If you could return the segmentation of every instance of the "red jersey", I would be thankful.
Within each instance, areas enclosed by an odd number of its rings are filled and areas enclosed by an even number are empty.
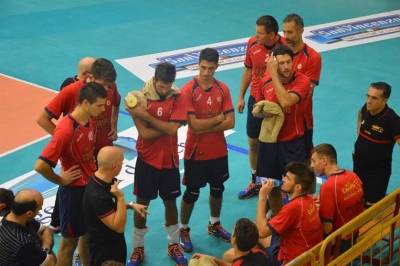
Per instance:
[[[300,98],[300,102],[288,108],[282,109],[285,117],[283,124],[277,138],[277,142],[290,141],[298,137],[303,136],[305,131],[304,118],[304,102],[308,97],[310,89],[310,79],[303,74],[297,72],[293,72],[293,76],[290,82],[283,85],[288,92],[289,93],[294,93]],[[257,102],[265,100],[279,104],[279,102],[274,89],[272,79],[267,71],[267,75],[261,80],[260,84],[260,88],[257,95],[256,100]]]
[[[107,91],[107,96],[106,100],[105,109],[101,114],[94,119],[96,123],[97,131],[97,136],[95,150],[96,154],[103,146],[111,146],[113,145],[111,140],[109,140],[108,135],[111,130],[111,125],[112,107],[118,107],[120,104],[121,97],[118,91],[115,83],[112,83]]]
[[[327,222],[332,223],[332,233],[360,214],[364,211],[364,196],[362,182],[356,174],[350,171],[344,170],[328,177],[327,181],[322,184],[320,190],[320,205],[319,212],[322,222]],[[351,234],[343,238],[346,239],[351,239]],[[358,229],[353,232],[358,232]]]
[[[321,55],[312,48],[306,44],[304,44],[304,48],[300,51],[294,55],[293,62],[293,70],[304,74],[309,77],[312,83],[319,85],[319,82],[322,65]],[[312,102],[312,97],[308,97],[306,106],[305,115],[306,122],[309,129],[313,128]]]
[[[224,83],[220,82],[215,79],[212,87],[206,90],[203,89],[195,77],[182,87],[181,92],[185,97],[187,104],[187,115],[195,115],[197,119],[207,119],[218,115],[223,112],[225,114],[234,112],[234,108],[232,102],[230,92],[228,88]],[[184,159],[189,160],[194,153],[194,160],[207,160],[219,158],[227,156],[227,147],[224,132],[196,134],[189,129],[188,128],[186,141]]]
[[[112,145],[112,141],[108,139],[108,134],[111,130],[111,124],[112,106],[119,106],[121,97],[118,92],[116,84],[112,83],[109,87],[107,91],[107,96],[106,100],[105,111],[101,113],[97,118],[93,118],[96,123],[97,128],[98,132],[96,146],[96,152],[98,152],[102,147]],[[60,117],[62,113],[69,113],[73,111],[77,105],[79,93],[80,90],[86,82],[85,80],[79,80],[69,85],[62,89],[50,103],[45,107],[45,111],[52,117],[56,119]]]
[[[70,184],[69,186],[85,186],[93,172],[96,170],[96,166],[94,158],[94,148],[96,136],[96,127],[91,117],[86,125],[81,125],[69,114],[63,118],[57,126],[50,142],[46,145],[39,158],[49,164],[50,166],[55,167],[59,159],[61,159],[62,171],[66,171],[73,166],[78,165],[82,172],[82,176]]]
[[[166,168],[167,169],[178,168],[179,164],[178,149],[178,141],[177,132],[173,136],[165,135],[161,136],[161,137],[149,140],[144,140],[139,133],[137,141],[136,148],[141,159],[148,164],[158,169]],[[181,95],[175,95],[164,100],[153,101],[147,100],[147,112],[154,117],[162,121],[177,122],[182,124],[186,124],[186,105],[185,98]]]
[[[279,35],[278,34],[279,38],[276,44],[270,47],[258,43],[255,37],[251,37],[248,41],[245,59],[244,66],[252,69],[252,78],[251,82],[250,95],[255,98],[257,94],[257,91],[259,87],[259,83],[264,74],[266,70],[266,61],[268,58],[269,54],[277,45],[282,44],[286,44],[286,40]]]
[[[323,240],[323,234],[322,227],[317,207],[312,197],[308,195],[301,195],[293,199],[280,210],[279,213],[270,220],[267,225],[271,231],[278,233],[280,236],[280,249],[278,255],[278,260],[284,260],[283,265],[288,263],[303,253],[307,251],[319,243]]]

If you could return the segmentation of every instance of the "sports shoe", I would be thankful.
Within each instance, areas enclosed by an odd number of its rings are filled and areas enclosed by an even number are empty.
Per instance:
[[[207,234],[213,235],[218,237],[222,240],[226,242],[230,242],[231,240],[231,233],[227,232],[221,225],[220,222],[215,222],[217,223],[211,224],[209,221],[207,232],[209,233]]]
[[[48,227],[54,234],[57,234],[61,232],[61,230],[59,226],[55,226],[51,224],[49,224]]]
[[[173,245],[168,245],[167,253],[169,257],[173,260],[175,265],[178,266],[187,266],[188,264],[187,258],[185,257],[179,248],[178,244],[171,244]]]
[[[192,252],[193,250],[193,246],[190,239],[190,228],[185,228],[187,229],[181,228],[180,230],[179,239],[179,243],[180,247],[185,251],[183,252]]]
[[[252,197],[253,196],[258,194],[261,187],[260,185],[257,185],[253,182],[251,182],[248,187],[238,193],[238,198],[241,199],[247,199]]]
[[[77,252],[75,255],[74,266],[82,266],[81,259],[80,261],[80,256]]]
[[[141,264],[144,260],[145,258],[144,247],[139,247],[135,248],[131,255],[131,257],[128,262],[127,265],[128,266],[137,266]]]

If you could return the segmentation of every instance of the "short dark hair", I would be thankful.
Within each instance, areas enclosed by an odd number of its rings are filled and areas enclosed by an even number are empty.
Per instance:
[[[99,58],[94,61],[92,65],[91,64],[90,72],[94,77],[96,79],[102,79],[108,83],[112,83],[116,81],[117,75],[114,67],[111,61],[103,58]]]
[[[161,81],[167,83],[171,83],[175,81],[176,75],[176,69],[175,65],[172,64],[167,62],[162,62],[164,63],[160,63],[156,66],[155,73],[155,80],[157,81]]]
[[[107,92],[105,88],[101,85],[95,82],[91,82],[87,83],[80,89],[78,99],[78,104],[82,104],[84,100],[86,100],[91,104],[95,103],[96,102],[98,98],[103,99],[107,98]]]
[[[280,55],[284,55],[286,54],[290,56],[293,61],[294,54],[292,50],[292,49],[285,45],[280,44],[271,51],[272,52],[274,53],[274,56]]]
[[[312,153],[317,153],[317,155],[327,157],[328,161],[335,164],[337,163],[337,153],[335,149],[332,145],[327,143],[323,143],[316,146],[312,151]]]
[[[236,223],[234,230],[234,235],[236,239],[236,243],[237,247],[240,251],[245,252],[251,250],[258,243],[259,237],[259,232],[256,225],[250,220],[246,218],[240,218]]]
[[[219,60],[219,54],[217,50],[213,48],[205,48],[200,52],[199,61],[200,62],[203,60],[213,63],[218,64]]]
[[[101,265],[102,266],[124,266],[124,264],[120,262],[118,262],[114,260],[106,260],[108,261],[104,261]]]
[[[388,84],[384,82],[374,82],[369,86],[379,90],[383,91],[383,93],[382,95],[384,99],[388,99],[390,97],[391,93],[391,86]]]
[[[5,212],[11,210],[11,209],[13,202],[14,198],[14,194],[12,190],[7,189],[3,188],[0,188],[0,203],[6,204],[5,205],[5,206],[1,211],[1,212]]]
[[[302,187],[302,193],[306,193],[315,180],[315,175],[308,164],[301,162],[292,162],[288,164],[287,163],[286,168],[287,172],[289,172],[295,175],[295,184],[300,184]]]
[[[288,15],[284,18],[283,23],[295,22],[294,23],[297,27],[304,28],[304,22],[302,17],[297,14],[293,13]]]
[[[35,212],[37,208],[37,204],[36,200],[34,200],[19,202],[15,201],[15,198],[14,198],[11,210],[13,214],[17,215],[15,216],[20,216],[24,214],[29,211],[31,211]]]
[[[256,22],[256,25],[259,26],[264,26],[266,33],[273,32],[276,34],[278,33],[279,29],[278,23],[274,17],[270,15],[266,15],[259,17]]]

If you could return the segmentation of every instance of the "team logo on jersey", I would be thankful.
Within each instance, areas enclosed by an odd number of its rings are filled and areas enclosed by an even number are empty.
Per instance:
[[[90,131],[88,135],[89,141],[92,141],[93,139],[93,131]]]
[[[110,106],[110,102],[111,104],[110,100],[107,100],[106,104],[108,105],[106,106]]]
[[[379,125],[372,125],[371,129],[377,132],[382,133],[383,132],[383,128],[378,126]]]
[[[299,69],[299,71],[302,67],[302,64],[301,63],[297,65],[297,69]]]
[[[217,100],[219,102],[221,102],[222,99],[220,98],[222,97],[218,97]]]

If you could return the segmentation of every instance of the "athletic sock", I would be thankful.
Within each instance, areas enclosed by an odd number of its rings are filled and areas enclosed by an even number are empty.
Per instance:
[[[167,227],[165,227],[167,231],[168,235],[167,237],[168,239],[169,245],[176,244],[180,243],[179,242],[179,235],[180,229],[178,224],[174,224],[176,225],[171,225]]]
[[[132,240],[133,244],[133,248],[142,247],[144,247],[144,236],[149,230],[148,228],[140,229],[135,227],[134,230]]]

